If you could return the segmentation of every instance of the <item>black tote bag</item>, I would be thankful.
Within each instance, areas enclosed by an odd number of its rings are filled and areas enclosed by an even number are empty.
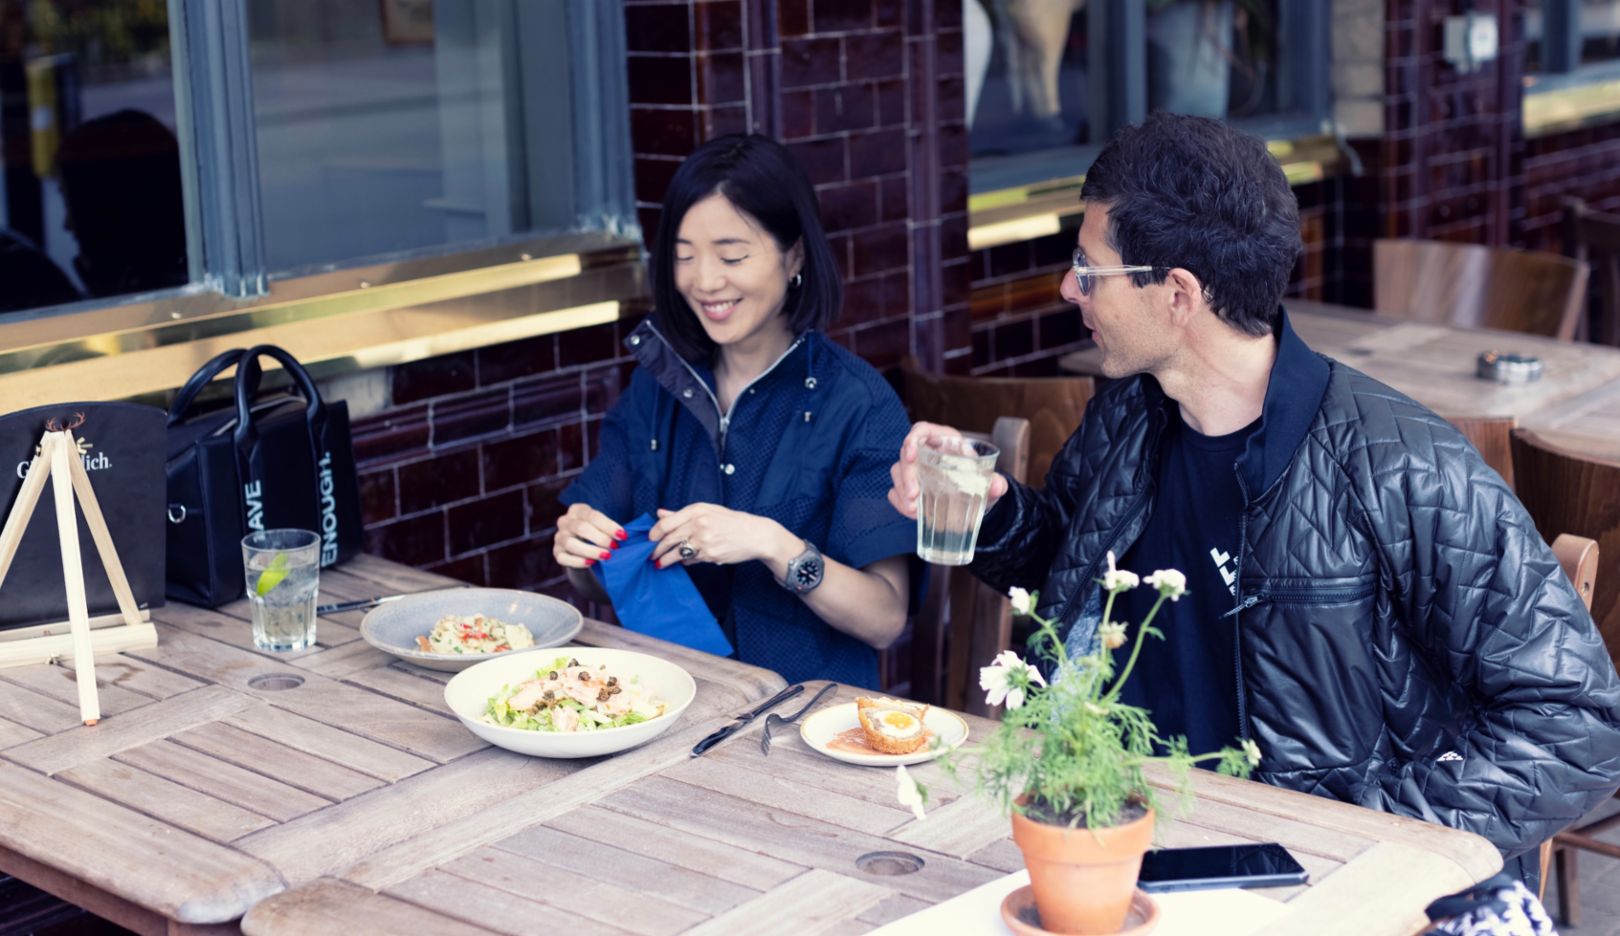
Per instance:
[[[243,596],[244,586],[240,541],[249,531],[280,528],[312,529],[322,536],[321,566],[328,567],[359,553],[363,533],[347,405],[341,401],[325,403],[309,374],[289,353],[275,346],[261,345],[245,351],[234,349],[216,356],[196,372],[176,397],[168,416],[168,595],[178,600],[211,608]],[[237,367],[232,407],[189,415],[197,394],[214,378],[232,366]],[[294,392],[260,395],[261,357],[275,358],[289,374]]]
[[[84,466],[138,607],[148,608],[164,604],[164,506],[161,452],[165,414],[157,408],[127,403],[85,402],[35,407],[0,417],[0,525],[9,515],[48,422],[65,427],[84,419],[73,431]],[[69,619],[53,491],[54,477],[42,492],[0,591],[0,630]],[[81,508],[78,512],[79,542],[89,615],[117,614],[119,608]]]

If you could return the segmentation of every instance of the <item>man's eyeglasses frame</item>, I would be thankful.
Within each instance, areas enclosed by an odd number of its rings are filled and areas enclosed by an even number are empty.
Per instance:
[[[1082,295],[1089,296],[1095,286],[1091,278],[1149,272],[1153,272],[1161,268],[1151,266],[1137,265],[1089,266],[1084,263],[1085,257],[1082,249],[1076,248],[1072,255],[1072,269],[1079,289]]]

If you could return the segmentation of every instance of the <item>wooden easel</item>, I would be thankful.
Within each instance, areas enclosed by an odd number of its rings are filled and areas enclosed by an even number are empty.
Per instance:
[[[0,585],[3,585],[48,478],[52,481],[69,616],[66,628],[60,622],[0,632],[0,667],[54,661],[70,653],[74,662],[81,716],[86,725],[95,725],[101,718],[94,669],[94,654],[157,646],[157,636],[148,615],[139,610],[79,453],[72,431],[76,423],[59,430],[53,422],[48,425],[0,536]],[[120,610],[119,614],[89,619],[75,505],[76,494]]]

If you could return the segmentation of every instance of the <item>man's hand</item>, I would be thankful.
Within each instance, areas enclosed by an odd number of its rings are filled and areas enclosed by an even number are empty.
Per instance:
[[[892,487],[887,496],[892,506],[905,517],[915,520],[920,489],[917,479],[917,460],[921,447],[931,440],[962,437],[962,433],[955,428],[922,422],[913,425],[902,444],[898,461],[891,466]],[[1008,491],[1008,482],[1000,473],[992,475],[985,506],[986,510]]]
[[[584,504],[574,504],[556,521],[556,531],[553,542],[553,553],[558,564],[566,568],[583,569],[612,556],[612,552],[627,536],[622,526],[604,514]]]

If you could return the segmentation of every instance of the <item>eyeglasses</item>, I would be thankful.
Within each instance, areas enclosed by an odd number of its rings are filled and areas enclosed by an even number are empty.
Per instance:
[[[1100,266],[1089,266],[1085,264],[1086,258],[1082,249],[1076,248],[1072,256],[1072,268],[1081,294],[1089,296],[1094,286],[1093,277],[1103,277],[1155,271],[1159,267],[1138,265]]]

